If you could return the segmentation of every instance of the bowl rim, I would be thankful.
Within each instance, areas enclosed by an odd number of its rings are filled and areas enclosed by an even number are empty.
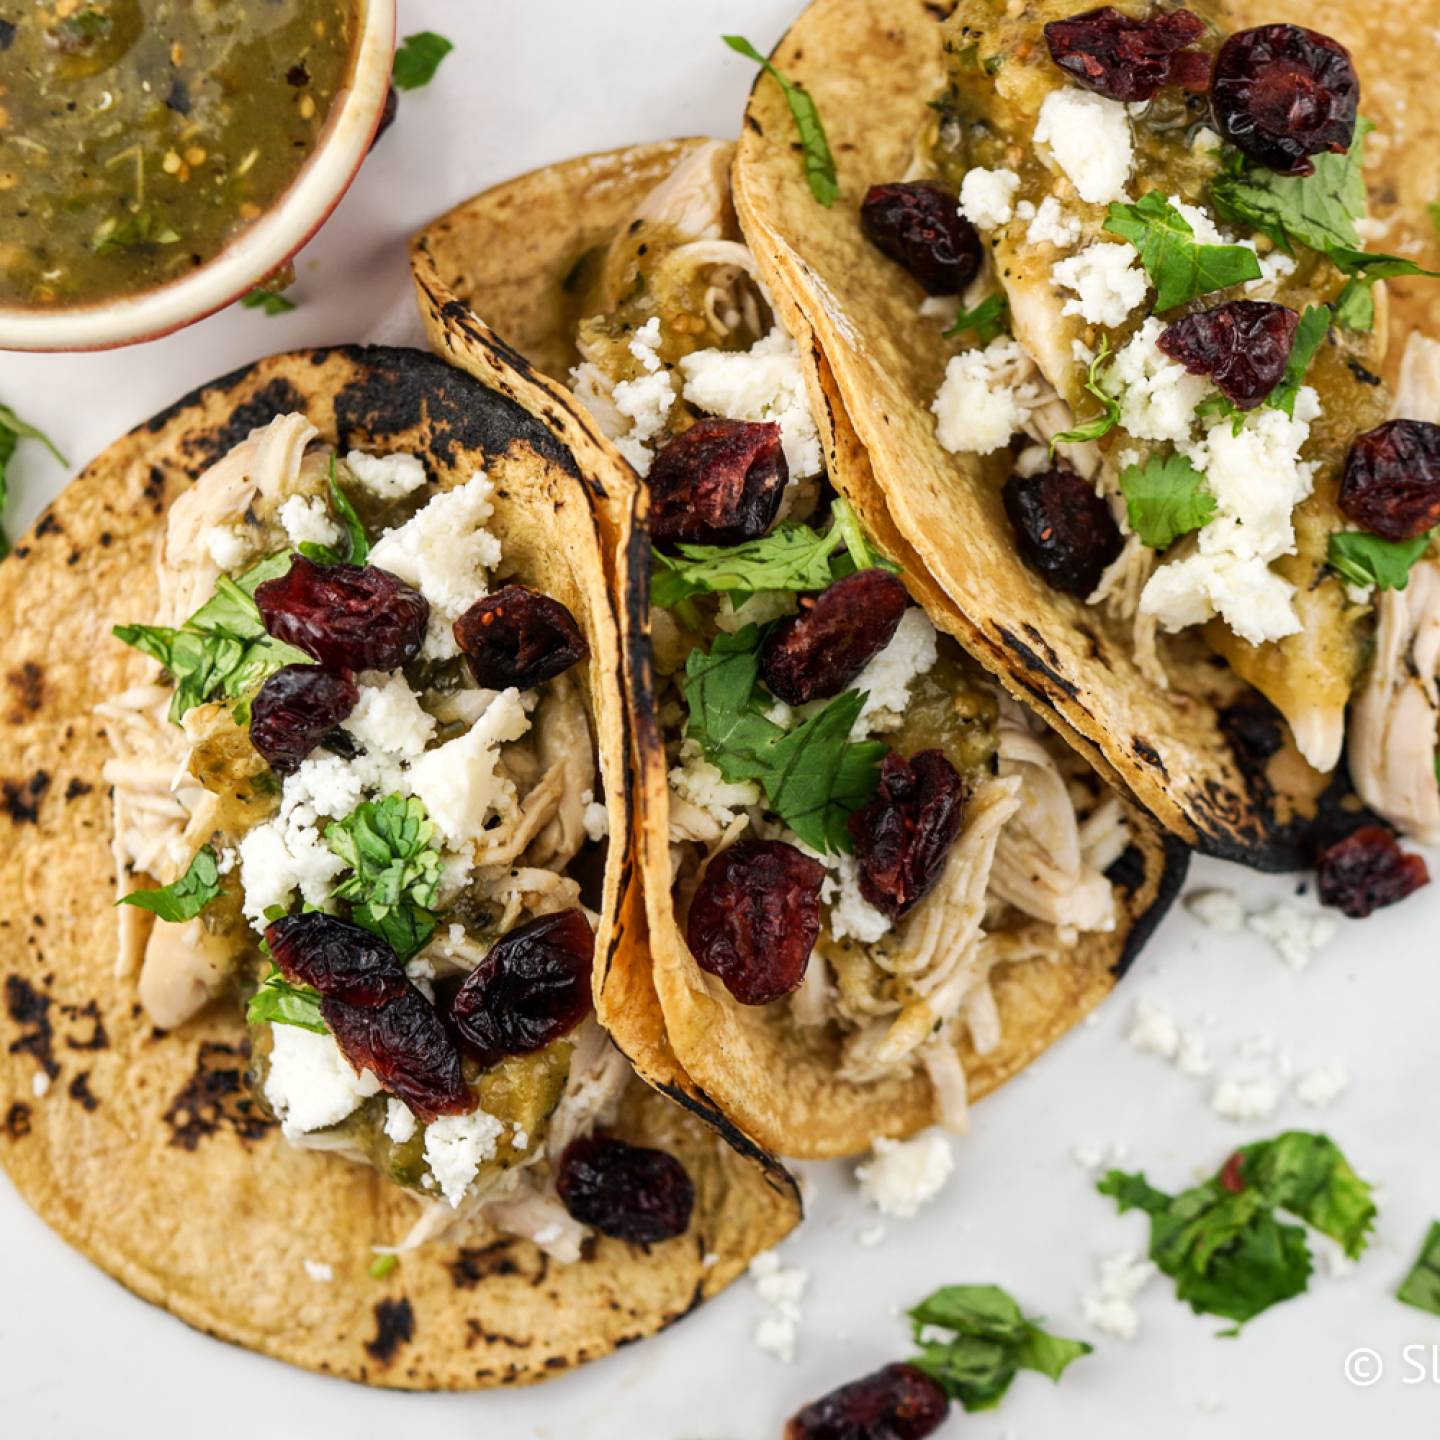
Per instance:
[[[396,0],[358,0],[362,16],[350,86],[340,94],[315,151],[274,206],[216,256],[181,279],[155,289],[87,305],[54,310],[0,306],[0,350],[37,351],[99,350],[161,338],[227,307],[292,258],[322,226],[349,189],[375,138],[386,104],[396,43]]]

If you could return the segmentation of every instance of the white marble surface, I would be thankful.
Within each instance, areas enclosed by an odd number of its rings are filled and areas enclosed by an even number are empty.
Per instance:
[[[1440,1202],[1440,1155],[1431,1100],[1440,979],[1432,928],[1440,894],[1425,894],[1362,925],[1342,921],[1339,937],[1302,975],[1285,968],[1261,938],[1219,936],[1177,911],[1105,1010],[979,1111],[943,1197],[914,1221],[890,1223],[881,1246],[862,1248],[856,1237],[872,1223],[844,1166],[811,1167],[811,1219],[783,1253],[813,1271],[797,1361],[787,1368],[750,1343],[763,1307],[745,1282],[664,1336],[546,1387],[506,1395],[402,1396],[312,1377],[209,1340],[136,1300],[59,1243],[0,1180],[0,1397],[7,1433],[53,1438],[131,1435],[314,1437],[382,1433],[614,1440],[761,1440],[806,1398],[907,1352],[898,1312],[942,1281],[997,1281],[1060,1331],[1097,1340],[1097,1352],[1056,1386],[1022,1375],[998,1413],[951,1419],[944,1434],[1029,1440],[1103,1434],[1113,1440],[1430,1433],[1440,1400],[1438,1321],[1391,1298]],[[792,0],[402,0],[402,28],[447,32],[459,45],[431,89],[405,98],[400,120],[301,265],[295,313],[274,319],[238,309],[155,345],[110,356],[0,357],[0,399],[50,431],[75,462],[194,385],[269,351],[366,335],[404,290],[403,238],[423,220],[490,183],[578,151],[685,133],[734,131],[751,72],[717,37],[739,29],[764,48],[780,34]],[[1309,1294],[1258,1319],[1238,1341],[1214,1338],[1221,1325],[1178,1306],[1163,1279],[1140,1295],[1141,1334],[1128,1344],[1090,1334],[1079,1302],[1104,1257],[1144,1246],[1144,1222],[1117,1216],[1070,1155],[1073,1145],[1122,1143],[1157,1184],[1176,1190],[1221,1161],[1230,1146],[1291,1125],[1329,1129],[1362,1173],[1383,1185],[1377,1240],[1357,1270],[1341,1280],[1316,1276]],[[1317,1115],[1288,1097],[1271,1121],[1236,1127],[1208,1109],[1209,1081],[1191,1079],[1124,1042],[1132,1010],[1142,996],[1203,1027],[1221,1075],[1236,1069],[1246,1037],[1267,1034],[1292,1051],[1297,1069],[1341,1060],[1354,1082],[1333,1110]],[[37,448],[26,446],[13,471],[15,529],[33,518],[64,478]],[[1255,909],[1294,896],[1296,883],[1203,863],[1190,884],[1235,886]],[[1347,1382],[1344,1360],[1359,1345],[1376,1351],[1387,1370],[1371,1388]],[[1425,1378],[1405,1358],[1406,1345],[1422,1347]]]

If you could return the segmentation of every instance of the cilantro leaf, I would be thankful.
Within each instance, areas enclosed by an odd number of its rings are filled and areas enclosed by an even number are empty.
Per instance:
[[[1216,501],[1206,486],[1205,477],[1182,454],[1174,453],[1165,457],[1151,455],[1143,465],[1130,465],[1119,475],[1120,488],[1125,497],[1130,526],[1145,546],[1163,551],[1180,536],[1200,528],[1212,519],[1216,510]]]
[[[787,731],[767,718],[764,712],[773,703],[758,688],[761,631],[751,624],[734,635],[718,634],[708,652],[697,646],[687,661],[684,691],[690,718],[687,731],[728,782],[755,781],[763,787],[769,806],[812,850],[847,852],[852,848],[846,825],[849,815],[867,803],[876,789],[886,746],[877,742],[851,742],[848,735],[866,699],[861,692],[848,691],[834,698],[818,713]]]
[[[1433,1222],[1422,1245],[1420,1253],[1395,1295],[1401,1302],[1440,1316],[1440,1222]]]
[[[1282,176],[1260,165],[1242,166],[1211,184],[1211,196],[1222,216],[1260,230],[1288,252],[1296,243],[1324,252],[1334,245],[1349,246],[1359,242],[1354,222],[1366,214],[1367,198],[1363,172],[1365,137],[1374,126],[1362,117],[1357,123],[1354,142],[1345,154],[1323,154],[1313,157],[1314,173],[1303,177]]]
[[[1337,298],[1334,309],[1336,322],[1341,328],[1352,331],[1368,332],[1374,329],[1375,311],[1372,282],[1363,277],[1356,276],[1349,279]]]
[[[298,549],[306,558],[323,565],[345,564],[364,565],[368,557],[370,547],[365,530],[353,506],[337,483],[335,458],[332,454],[328,478],[329,497],[332,507],[339,516],[345,531],[345,541],[342,548],[306,541],[299,544]]]
[[[1328,335],[1331,316],[1329,307],[1310,305],[1305,310],[1298,325],[1284,375],[1266,401],[1268,407],[1279,410],[1293,419],[1295,401],[1311,363]]]
[[[436,33],[425,31],[407,36],[396,52],[393,67],[393,80],[396,88],[408,91],[424,87],[432,81],[441,63],[454,48],[453,42]]]
[[[196,855],[183,875],[169,885],[161,888],[135,891],[121,898],[117,903],[131,905],[150,912],[165,921],[175,923],[195,919],[221,892],[217,860],[214,851],[206,845]]]
[[[986,298],[972,309],[960,313],[950,327],[944,331],[944,339],[956,338],[968,332],[974,332],[979,345],[985,346],[1008,329],[1008,302],[1004,293],[996,293]]]
[[[1235,1151],[1216,1176],[1174,1197],[1152,1187],[1143,1175],[1111,1171],[1098,1183],[1099,1192],[1115,1199],[1121,1212],[1137,1208],[1150,1216],[1150,1259],[1176,1283],[1176,1295],[1198,1313],[1214,1314],[1235,1321],[1237,1327],[1269,1308],[1306,1290],[1312,1264],[1303,1226],[1280,1222],[1274,1212],[1284,1210],[1340,1242],[1353,1258],[1363,1251],[1375,1212],[1369,1185],[1358,1177],[1329,1137],[1303,1132],[1289,1132]]]
[[[348,816],[327,826],[324,838],[329,848],[347,864],[351,873],[333,891],[334,898],[350,902],[352,921],[384,939],[403,961],[419,951],[437,928],[432,909],[436,902],[441,872],[441,855],[433,840],[435,828],[420,799],[393,794],[381,800],[359,804]]]
[[[177,243],[181,238],[180,233],[150,212],[144,211],[128,215],[122,220],[109,219],[102,223],[92,235],[91,247],[95,254],[104,254],[119,250],[165,246]]]
[[[1099,348],[1089,367],[1084,389],[1100,402],[1101,409],[1095,416],[1072,429],[1055,435],[1049,444],[1052,456],[1058,445],[1068,443],[1084,443],[1099,439],[1120,423],[1122,408],[1118,399],[1105,389],[1101,376],[1101,370],[1111,358],[1109,335],[1102,335]]]
[[[1326,251],[1333,264],[1350,278],[1336,302],[1336,319],[1346,329],[1364,331],[1373,330],[1374,320],[1373,286],[1378,280],[1412,276],[1440,278],[1440,272],[1427,269],[1408,259],[1378,252],[1368,252],[1349,245],[1333,245]]]
[[[840,195],[836,166],[817,106],[808,92],[788,79],[743,36],[727,35],[722,37],[726,45],[734,51],[758,63],[782,88],[801,143],[806,177],[813,198],[828,209]]]
[[[41,443],[62,466],[68,467],[68,462],[47,435],[35,427],[20,419],[13,410],[0,404],[0,515],[8,500],[7,468],[21,439],[32,439]],[[0,528],[0,559],[9,552],[9,543],[4,531]]]
[[[989,1410],[999,1404],[1019,1370],[1029,1368],[1057,1382],[1070,1363],[1092,1352],[1090,1344],[1049,1334],[1024,1316],[1014,1299],[1001,1288],[991,1285],[944,1286],[910,1311],[914,1336],[922,1351],[911,1362],[931,1376],[968,1411]],[[934,1338],[934,1330],[949,1330],[950,1337]]]
[[[293,985],[284,978],[278,969],[273,968],[247,1003],[246,1022],[252,1025],[267,1023],[292,1025],[321,1034],[329,1032],[321,1014],[319,993],[309,987]]]
[[[654,550],[651,604],[669,610],[696,594],[729,593],[739,602],[757,591],[817,591],[856,569],[880,567],[898,572],[898,567],[873,553],[850,506],[839,498],[833,504],[831,525],[823,535],[803,524],[783,524],[764,537],[736,545],[679,545],[680,559]]]
[[[1134,245],[1156,291],[1155,310],[1163,312],[1206,294],[1263,276],[1254,250],[1235,244],[1209,244],[1196,241],[1191,223],[1158,191],[1150,191],[1135,203],[1112,203],[1108,209],[1104,229]]]
[[[176,681],[169,713],[172,722],[178,724],[189,710],[220,695],[239,701],[234,711],[237,724],[248,720],[248,697],[271,673],[287,665],[314,663],[307,654],[267,634],[252,595],[261,582],[288,572],[291,562],[289,551],[267,557],[235,580],[221,576],[214,595],[178,629],[143,625],[121,625],[113,627],[115,637],[157,660]]]
[[[243,308],[263,310],[266,315],[272,317],[295,310],[297,306],[295,301],[279,291],[258,286],[245,295],[240,302]]]
[[[1374,586],[1380,590],[1406,589],[1411,568],[1430,548],[1431,532],[1406,541],[1391,541],[1367,532],[1337,532],[1329,537],[1327,559],[1329,566],[1350,583],[1363,587]]]

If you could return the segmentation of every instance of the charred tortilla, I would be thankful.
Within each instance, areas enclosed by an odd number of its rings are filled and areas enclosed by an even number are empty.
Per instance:
[[[460,466],[483,465],[497,481],[497,518],[518,561],[568,600],[592,643],[590,684],[618,834],[628,815],[611,611],[584,477],[570,452],[512,402],[418,351],[332,349],[277,356],[210,383],[118,441],[68,487],[0,571],[0,611],[6,636],[3,805],[4,1046],[0,1046],[0,1160],[29,1204],[65,1239],[140,1296],[214,1335],[308,1368],[395,1388],[467,1388],[538,1381],[661,1329],[727,1284],[796,1222],[799,1208],[788,1176],[737,1157],[705,1127],[644,1087],[631,1086],[617,1133],[676,1153],[696,1184],[696,1211],[688,1234],[645,1250],[602,1237],[580,1263],[561,1266],[521,1240],[430,1247],[407,1255],[385,1279],[370,1278],[371,1247],[405,1233],[414,1205],[377,1171],[290,1147],[250,1097],[239,1008],[217,1004],[173,1034],[154,1029],[114,969],[109,800],[98,777],[109,747],[92,707],[131,678],[140,662],[105,635],[116,612],[145,613],[155,599],[154,541],[169,503],[219,456],[277,415],[302,410],[332,442],[416,453],[439,480]],[[621,955],[636,941],[629,866],[618,851],[608,877],[598,954]],[[307,1278],[305,1261],[331,1267],[329,1284]]]

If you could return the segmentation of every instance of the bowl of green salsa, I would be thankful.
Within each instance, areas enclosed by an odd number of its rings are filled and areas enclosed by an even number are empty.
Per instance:
[[[357,173],[384,115],[395,42],[395,0],[45,0],[0,7],[0,348],[34,350],[100,348],[151,338],[181,327],[235,300],[285,264],[327,218]]]

